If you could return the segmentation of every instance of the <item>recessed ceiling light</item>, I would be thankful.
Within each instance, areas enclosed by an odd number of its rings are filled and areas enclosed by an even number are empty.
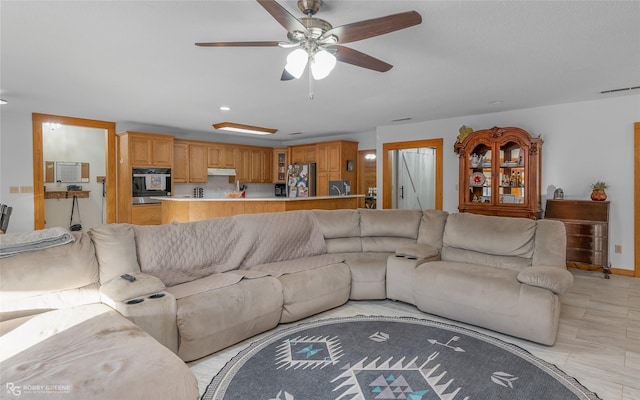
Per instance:
[[[406,118],[401,118],[392,120],[392,122],[398,122],[410,120],[413,118],[410,117],[404,117]]]
[[[496,101],[491,101],[487,104],[492,105],[498,105],[503,103],[503,101],[498,100]]]
[[[220,122],[222,123],[213,124],[214,129],[219,130],[224,130],[234,132],[246,133],[262,135],[273,134],[277,132],[277,129],[267,128],[236,123],[230,122]]]
[[[4,105],[9,103],[4,99],[0,99],[0,105]]]
[[[219,109],[222,111],[229,111],[232,109],[228,106],[221,106]]]

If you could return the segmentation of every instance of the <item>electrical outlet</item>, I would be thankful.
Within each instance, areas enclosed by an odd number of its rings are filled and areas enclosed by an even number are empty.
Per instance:
[[[20,186],[20,193],[33,193],[33,186]]]
[[[614,252],[618,254],[621,254],[622,252],[622,246],[618,244],[614,245]]]
[[[10,186],[9,189],[9,193],[19,193],[19,187],[17,186]]]

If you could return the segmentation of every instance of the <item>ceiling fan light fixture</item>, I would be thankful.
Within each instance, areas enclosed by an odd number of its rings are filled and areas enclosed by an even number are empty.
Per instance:
[[[313,57],[311,65],[311,71],[314,79],[319,80],[323,79],[328,76],[335,66],[337,61],[335,56],[325,50],[318,50]]]
[[[296,79],[299,79],[303,74],[309,58],[308,53],[303,49],[299,48],[291,52],[287,57],[287,63],[284,69]]]
[[[277,129],[267,128],[236,123],[230,122],[220,122],[222,123],[213,124],[214,129],[218,130],[222,130],[234,132],[254,134],[261,135],[265,135],[277,133]]]

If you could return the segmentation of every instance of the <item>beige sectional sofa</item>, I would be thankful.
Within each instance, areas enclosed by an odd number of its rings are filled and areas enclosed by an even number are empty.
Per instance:
[[[27,385],[42,381],[71,385],[78,399],[87,395],[78,388],[92,387],[92,398],[117,398],[116,387],[134,385],[141,380],[157,382],[158,398],[197,398],[197,385],[182,360],[190,362],[286,322],[293,322],[354,300],[390,299],[411,303],[423,311],[549,345],[555,342],[560,308],[559,296],[572,285],[572,275],[565,269],[565,230],[561,222],[446,213],[434,210],[359,210],[320,210],[233,216],[190,223],[155,226],[101,225],[87,233],[75,234],[76,240],[71,244],[0,259],[0,347],[2,384]],[[77,332],[73,329],[51,331],[46,327],[52,318],[66,326],[77,320],[88,327]],[[90,370],[82,368],[87,346],[103,351]],[[40,366],[67,362],[65,369],[54,369],[53,375],[40,375]],[[106,372],[101,382],[89,381],[87,375],[101,368]],[[21,343],[25,349],[6,352],[6,344]],[[80,344],[63,351],[58,345],[78,340]],[[137,278],[133,283],[119,277],[126,272]],[[69,362],[69,352],[80,357],[80,362]],[[144,364],[137,360],[139,351],[145,351]],[[47,356],[40,360],[38,342]]]

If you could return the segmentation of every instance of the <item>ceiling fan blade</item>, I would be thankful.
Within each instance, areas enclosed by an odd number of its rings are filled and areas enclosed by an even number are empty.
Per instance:
[[[287,81],[295,79],[295,77],[289,73],[286,69],[283,69],[283,72],[281,76],[281,81]]]
[[[308,33],[308,30],[302,22],[301,22],[274,0],[257,0],[260,5],[264,8],[289,32],[299,31],[304,33]]]
[[[279,46],[280,42],[274,41],[256,41],[254,42],[207,42],[195,43],[196,46],[205,47],[274,47]]]
[[[361,21],[333,28],[322,35],[321,39],[333,35],[338,36],[338,41],[340,44],[353,42],[385,34],[420,24],[422,21],[420,14],[415,11],[406,12],[373,19]]]
[[[327,48],[335,51],[334,55],[338,61],[339,61],[351,64],[357,66],[381,72],[385,72],[391,69],[393,66],[383,61],[356,50],[346,47],[337,45],[328,46]]]

